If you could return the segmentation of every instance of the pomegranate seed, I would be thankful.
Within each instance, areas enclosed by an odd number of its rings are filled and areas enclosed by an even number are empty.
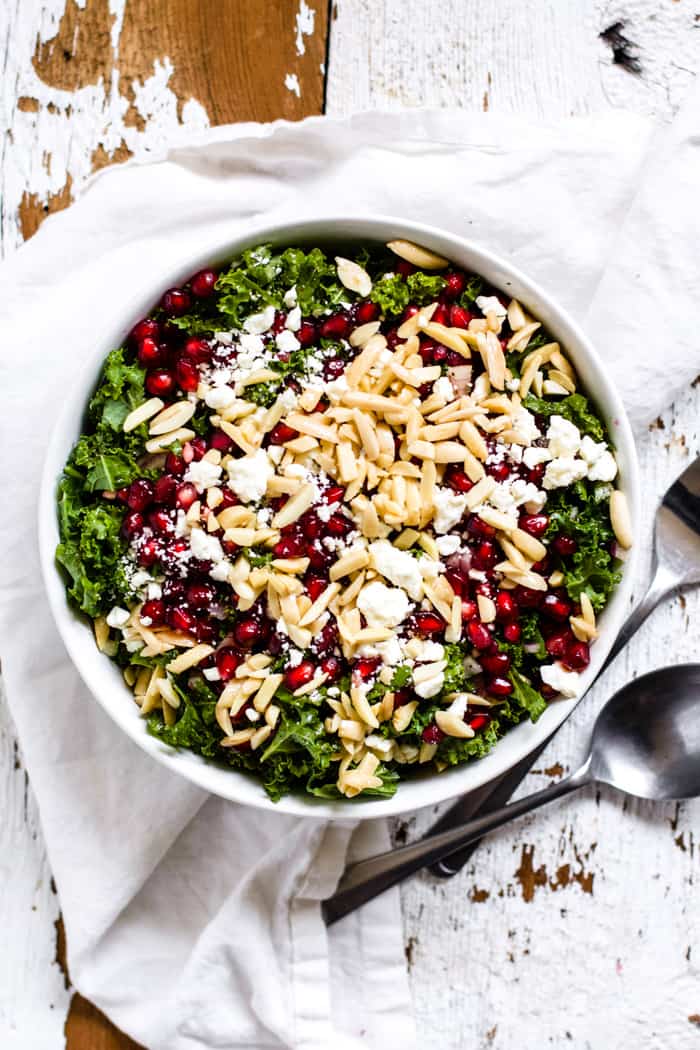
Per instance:
[[[146,368],[153,368],[165,364],[167,360],[167,347],[158,343],[152,337],[146,337],[138,344],[137,356],[139,363]]]
[[[153,498],[154,502],[173,506],[177,489],[177,479],[171,475],[166,474],[157,479],[153,487]]]
[[[496,546],[491,540],[486,539],[481,542],[473,553],[472,563],[474,567],[479,570],[487,570],[492,568],[498,560],[499,556]]]
[[[477,604],[470,599],[463,599],[461,604],[462,612],[462,620],[466,622],[474,619],[477,614]]]
[[[191,306],[191,298],[189,294],[185,289],[174,288],[165,292],[161,300],[161,304],[165,313],[170,317],[179,317],[185,314]]]
[[[482,521],[477,515],[471,515],[467,521],[467,530],[470,534],[480,536],[487,538],[491,538],[495,536],[496,532],[495,528]]]
[[[496,606],[496,617],[501,622],[507,622],[517,617],[518,611],[516,602],[510,593],[501,589],[496,596],[495,600]]]
[[[315,640],[314,644],[317,652],[322,653],[326,653],[331,652],[339,644],[339,633],[335,622],[332,618],[325,626]]]
[[[567,647],[564,657],[563,662],[565,666],[572,670],[577,671],[585,669],[588,665],[590,661],[590,651],[589,646],[586,642],[580,641],[575,641]]]
[[[303,545],[300,540],[292,536],[283,536],[274,547],[274,554],[276,558],[294,558],[302,556],[304,551]]]
[[[214,658],[216,666],[222,681],[227,681],[232,678],[242,659],[240,655],[232,647],[226,646],[219,649],[215,654]]]
[[[574,554],[578,548],[577,542],[573,538],[563,535],[558,535],[552,542],[552,546],[557,553],[562,556],[568,556]]]
[[[308,347],[314,344],[317,339],[317,332],[315,324],[308,320],[304,320],[295,334],[302,347]]]
[[[189,633],[193,633],[197,624],[196,618],[187,610],[180,607],[176,607],[169,610],[166,618],[170,626],[177,630]]]
[[[409,689],[402,689],[395,692],[394,697],[394,709],[403,706],[408,703],[413,699],[415,694]]]
[[[233,442],[226,433],[220,430],[214,430],[209,438],[209,442],[210,448],[222,452],[229,452],[233,446]]]
[[[545,641],[545,647],[548,654],[555,658],[563,658],[569,647],[575,640],[573,634],[568,630],[563,630],[549,636]]]
[[[235,493],[229,487],[224,487],[222,490],[222,496],[221,509],[234,506],[239,505],[239,500]]]
[[[468,723],[475,733],[481,730],[491,721],[489,714],[478,714],[469,719]]]
[[[170,452],[166,455],[165,468],[169,474],[179,476],[185,473],[186,467],[184,459],[176,453]]]
[[[184,600],[185,592],[185,585],[181,580],[171,579],[167,579],[163,585],[163,595],[166,600],[171,603],[178,603]]]
[[[314,664],[310,661],[302,661],[300,664],[286,671],[284,678],[284,683],[291,692],[307,684],[314,678],[315,672]]]
[[[186,592],[187,602],[192,608],[199,609],[205,608],[211,604],[215,598],[215,593],[213,587],[207,583],[196,582],[189,585]]]
[[[451,300],[457,299],[462,293],[466,286],[466,275],[461,272],[451,272],[446,275],[446,284],[444,290],[446,297]]]
[[[450,312],[446,305],[441,304],[436,309],[431,319],[432,323],[435,323],[444,325],[448,325],[450,320]],[[460,361],[464,361],[460,354]]]
[[[331,504],[339,502],[342,502],[345,491],[343,487],[339,485],[331,486],[323,493],[323,499],[326,504]]]
[[[520,516],[519,526],[522,530],[535,537],[539,537],[543,535],[549,524],[549,516],[545,514],[528,514]]]
[[[123,534],[127,539],[131,539],[141,533],[144,527],[144,520],[142,515],[136,510],[126,514],[123,520],[121,528]]]
[[[327,582],[323,578],[317,577],[310,577],[306,582],[306,587],[308,595],[312,602],[314,602],[326,588]]]
[[[395,350],[396,348],[402,340],[399,336],[396,328],[392,328],[384,334],[387,342],[388,349]]]
[[[422,635],[443,634],[446,628],[446,623],[441,617],[433,613],[427,612],[421,612],[416,614],[414,621],[415,628],[418,633]]]
[[[346,535],[352,528],[352,523],[340,514],[333,514],[326,524],[326,530],[329,535],[336,537],[341,537]]]
[[[193,361],[188,358],[180,356],[177,360],[175,366],[175,370],[177,381],[180,386],[184,391],[191,392],[196,391],[199,381],[199,374],[196,366]]]
[[[332,315],[327,318],[321,323],[320,330],[320,337],[328,339],[342,339],[348,337],[352,329],[352,324],[350,316],[344,311]]]
[[[158,339],[160,328],[158,322],[150,318],[144,318],[136,323],[129,334],[130,341],[137,345],[147,338],[154,340]]]
[[[545,595],[541,605],[542,612],[551,618],[562,621],[567,621],[571,614],[572,608],[571,603],[564,598],[554,593],[550,592]]]
[[[309,558],[310,566],[316,573],[326,573],[336,559],[336,555],[329,551],[319,549],[312,545],[304,552]]]
[[[492,638],[490,633],[485,625],[476,620],[470,620],[467,626],[467,634],[470,642],[477,650],[484,650],[490,647],[492,643]]]
[[[405,260],[399,260],[395,267],[396,272],[400,275],[405,278],[416,272],[416,266]]]
[[[364,301],[357,304],[355,308],[355,318],[358,326],[374,321],[379,317],[380,311],[379,305],[370,301]]]
[[[539,691],[543,697],[547,700],[552,700],[558,695],[556,690],[548,684],[544,683],[540,683],[539,687]]]
[[[447,484],[455,491],[464,493],[468,492],[472,489],[474,484],[464,472],[459,470],[452,470],[447,479]]]
[[[199,621],[196,626],[195,633],[196,638],[200,643],[204,643],[212,645],[216,643],[219,633],[219,626],[209,621]]]
[[[506,480],[510,473],[510,468],[506,462],[488,463],[486,465],[486,472],[497,481],[501,482]]]
[[[127,504],[131,510],[138,511],[144,510],[151,502],[153,498],[154,491],[152,483],[146,479],[139,478],[132,482],[128,489],[127,500]]]
[[[171,371],[164,369],[160,369],[147,373],[145,381],[145,388],[149,394],[156,397],[167,398],[174,392],[176,384],[174,375]]]
[[[467,329],[472,318],[472,315],[465,309],[458,305],[453,305],[450,310],[450,322],[451,326],[463,329]]]
[[[340,677],[342,669],[341,661],[336,656],[330,656],[321,661],[320,668],[321,672],[327,675],[327,680],[330,682],[334,682]]]
[[[538,608],[540,605],[544,596],[542,592],[519,585],[514,589],[514,596],[519,605],[525,608]]]
[[[198,298],[208,298],[214,293],[218,274],[210,269],[203,269],[194,275],[190,282],[191,289],[194,296]]]
[[[193,459],[196,461],[202,460],[208,449],[207,442],[205,438],[201,436],[197,436],[188,443],[191,447]]]
[[[270,444],[275,445],[281,445],[289,441],[293,440],[299,436],[299,432],[284,423],[280,422],[274,427],[270,433]]]
[[[497,697],[502,697],[509,696],[513,691],[513,685],[508,679],[500,676],[491,679],[486,686],[487,692],[491,695]]]
[[[358,660],[354,665],[352,670],[353,676],[357,676],[364,681],[376,672],[380,663],[380,658],[364,658]]]
[[[161,626],[165,621],[166,612],[164,602],[160,599],[152,599],[145,602],[141,608],[140,617],[141,622],[147,621],[146,625],[155,626]]]
[[[550,560],[548,556],[546,556],[541,560],[533,564],[532,569],[541,575],[547,575],[550,571]]]
[[[199,338],[191,338],[186,341],[183,350],[185,357],[190,359],[196,363],[203,363],[209,360],[211,353],[211,348],[206,340]]]
[[[233,632],[236,643],[242,648],[248,649],[261,640],[262,632],[261,626],[254,618],[247,618],[239,621],[235,626]]]
[[[127,486],[117,490],[116,495],[118,500],[125,504],[128,496],[128,486]]]
[[[151,566],[157,561],[159,553],[158,545],[154,539],[149,539],[141,544],[138,554],[138,561],[140,566],[147,568]]]
[[[495,595],[495,589],[493,583],[489,580],[480,580],[475,585],[474,590],[477,595],[482,595],[491,599],[494,599]]]
[[[495,677],[505,675],[511,666],[511,658],[507,653],[499,651],[485,653],[481,658],[479,662],[486,673]]]
[[[170,532],[173,526],[169,513],[163,509],[158,509],[153,511],[149,515],[149,523],[155,532],[162,534]]]
[[[526,480],[539,487],[543,479],[545,471],[545,464],[539,464],[529,470],[526,475]]]
[[[197,490],[193,484],[186,482],[178,486],[176,493],[176,502],[179,507],[186,512],[198,498]]]
[[[457,596],[461,597],[466,582],[462,576],[459,573],[448,568],[446,571],[445,576],[453,591]]]
[[[444,739],[445,735],[443,731],[434,723],[429,724],[431,725],[426,726],[422,732],[421,737],[422,741],[428,744],[439,744]]]
[[[503,627],[503,632],[505,640],[511,643],[517,643],[521,640],[522,630],[519,624],[515,622],[509,622]]]

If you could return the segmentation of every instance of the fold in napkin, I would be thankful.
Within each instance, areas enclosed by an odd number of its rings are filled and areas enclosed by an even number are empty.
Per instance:
[[[232,239],[253,223],[348,211],[386,213],[434,223],[476,239],[509,257],[551,290],[595,338],[638,426],[655,415],[700,368],[692,305],[699,275],[697,190],[700,180],[697,106],[688,105],[665,131],[624,112],[540,127],[512,118],[452,111],[362,115],[342,122],[316,118],[294,125],[220,127],[145,164],[131,163],[99,174],[71,209],[50,219],[0,272],[3,333],[3,512],[0,528],[3,578],[0,633],[10,703],[37,801],[67,930],[70,969],[75,986],[148,1050],[363,1047],[410,1050],[414,1037],[396,890],[325,933],[317,902],[331,893],[346,860],[386,848],[389,839],[382,821],[355,828],[250,811],[211,797],[152,762],[120,733],[87,693],[61,645],[43,597],[36,546],[35,503],[46,439],[64,390],[104,332],[123,316],[124,303],[175,261],[186,261],[229,233]]]

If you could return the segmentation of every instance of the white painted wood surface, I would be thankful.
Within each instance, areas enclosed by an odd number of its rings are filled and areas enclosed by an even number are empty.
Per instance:
[[[698,870],[694,838],[700,804],[655,806],[627,803],[603,791],[600,796],[574,797],[494,837],[460,876],[446,884],[420,876],[403,890],[407,948],[422,1046],[435,1049],[526,1050],[545,1047],[688,1050],[700,1043],[699,922],[694,882]],[[515,111],[547,119],[620,105],[667,120],[672,115],[700,64],[700,8],[689,0],[490,0],[338,0],[330,42],[327,109],[334,116],[365,108],[428,105]],[[37,38],[52,37],[65,0],[0,0],[1,122],[5,138],[2,177],[2,242],[5,255],[20,243],[17,208],[25,190],[43,200],[63,187],[69,174],[77,186],[89,175],[91,155],[100,145],[109,152],[123,139],[137,155],[157,144],[179,122],[165,54],[136,98],[141,128],[126,123],[104,83],[69,94],[41,83],[31,63]],[[59,1050],[69,995],[54,959],[56,907],[35,808],[17,752],[9,717],[0,700],[0,1046],[5,1050]],[[574,767],[595,708],[617,684],[664,661],[698,658],[700,596],[690,594],[658,611],[557,738],[523,788],[528,792],[546,784],[551,766]],[[698,389],[690,390],[639,443],[650,513],[655,499],[698,450]],[[636,76],[613,64],[609,47],[599,39],[599,32],[623,18],[627,37],[638,45],[643,74]],[[181,114],[185,124],[199,128],[208,121],[202,106],[194,99]],[[110,0],[116,48],[124,0]],[[425,813],[409,823],[410,835],[425,829],[433,815]],[[16,107],[23,96],[41,100],[36,113]]]

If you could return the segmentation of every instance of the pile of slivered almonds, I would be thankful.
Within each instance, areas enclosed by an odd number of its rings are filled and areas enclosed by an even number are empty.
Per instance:
[[[441,691],[445,661],[437,657],[421,663],[422,638],[400,639],[394,626],[372,615],[371,586],[380,582],[403,587],[409,600],[436,611],[446,623],[445,641],[460,642],[463,628],[461,602],[444,575],[432,523],[436,513],[435,495],[448,465],[459,465],[474,485],[465,495],[465,507],[495,529],[504,558],[496,567],[502,588],[548,589],[548,581],[532,568],[547,554],[543,543],[518,527],[512,516],[487,504],[496,482],[485,471],[488,435],[504,444],[526,446],[531,440],[518,409],[527,393],[562,396],[576,391],[575,373],[556,341],[527,353],[528,343],[540,325],[513,299],[506,309],[512,333],[506,350],[524,353],[519,381],[510,375],[499,336],[504,312],[493,310],[464,329],[432,323],[437,302],[420,310],[397,328],[401,342],[391,351],[377,321],[359,326],[348,338],[357,355],[340,378],[302,391],[292,408],[283,394],[266,410],[245,399],[245,387],[278,376],[258,370],[237,381],[229,403],[211,412],[211,426],[225,431],[242,455],[235,457],[211,449],[204,457],[214,478],[185,514],[185,528],[200,547],[213,532],[240,547],[275,547],[283,530],[319,500],[314,478],[322,472],[344,488],[344,507],[358,530],[347,547],[339,549],[325,588],[312,602],[300,580],[310,564],[307,557],[273,558],[266,566],[253,568],[243,553],[231,558],[224,570],[242,613],[264,596],[270,618],[282,625],[291,643],[304,652],[332,616],[336,621],[344,657],[351,662],[363,646],[399,641],[403,658],[414,663],[413,684],[418,696],[431,697]],[[348,798],[382,783],[375,774],[379,760],[426,763],[434,759],[437,745],[410,746],[373,732],[389,719],[398,733],[408,728],[419,700],[395,708],[392,691],[371,705],[365,684],[354,675],[349,691],[326,697],[333,714],[325,720],[326,731],[338,738],[338,788]],[[273,701],[284,675],[270,672],[271,656],[257,652],[246,659],[223,688],[215,709],[224,747],[260,747],[273,732],[281,712]],[[161,706],[166,723],[173,724],[180,701],[170,679],[205,661],[215,650],[174,629],[144,625],[137,605],[122,628],[124,640],[142,644],[143,657],[181,650],[165,667],[126,669],[125,676],[144,715]],[[194,395],[165,407],[156,397],[137,407],[123,423],[126,431],[150,420],[146,452],[154,454],[195,437],[188,425],[198,400],[206,401],[210,389],[203,380]],[[221,510],[223,476],[242,465],[266,480],[264,499],[287,498],[262,528],[255,508],[244,503]],[[464,719],[467,704],[491,705],[486,697],[452,693],[436,720],[444,734],[465,739],[475,734]],[[419,333],[459,354],[465,362],[421,400],[419,389],[442,378],[440,365],[425,366],[419,354]],[[442,270],[448,261],[407,241],[388,244],[399,257],[423,269]],[[613,490],[610,506],[613,529],[622,548],[631,546],[631,529],[624,493]],[[372,289],[368,273],[353,261],[337,259],[338,275],[343,285],[365,297]],[[591,603],[582,599],[581,615],[570,620],[577,638],[590,642],[597,634]],[[404,574],[407,550],[420,545],[424,553],[420,563],[435,563],[436,572]],[[262,447],[265,436],[282,421],[299,434],[281,446]],[[98,645],[108,652],[116,647],[105,619],[94,621]],[[250,700],[260,720],[239,729],[232,722]],[[478,596],[480,621],[492,623],[497,612],[491,597]],[[313,694],[327,679],[321,671],[293,695]],[[471,356],[479,355],[485,367],[472,383]],[[379,676],[388,685],[393,672],[387,665]]]

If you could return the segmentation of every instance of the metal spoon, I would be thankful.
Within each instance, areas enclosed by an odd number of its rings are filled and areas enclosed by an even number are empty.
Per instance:
[[[625,623],[599,673],[603,672],[662,600],[677,589],[700,583],[700,458],[696,458],[667,490],[655,515],[653,577],[644,597]],[[456,801],[428,831],[428,836],[459,825],[476,815],[504,805],[519,785],[533,764],[552,739],[553,734],[505,775]],[[478,841],[472,841],[470,846],[431,866],[433,874],[447,878],[459,872],[478,846]]]
[[[324,918],[328,926],[357,907],[421,868],[440,859],[511,820],[589,784],[607,784],[626,794],[655,801],[690,798],[700,795],[700,664],[687,664],[654,671],[624,686],[603,707],[594,726],[588,756],[581,767],[572,776],[545,789],[464,824],[351,866],[345,873],[335,894],[321,905]]]

